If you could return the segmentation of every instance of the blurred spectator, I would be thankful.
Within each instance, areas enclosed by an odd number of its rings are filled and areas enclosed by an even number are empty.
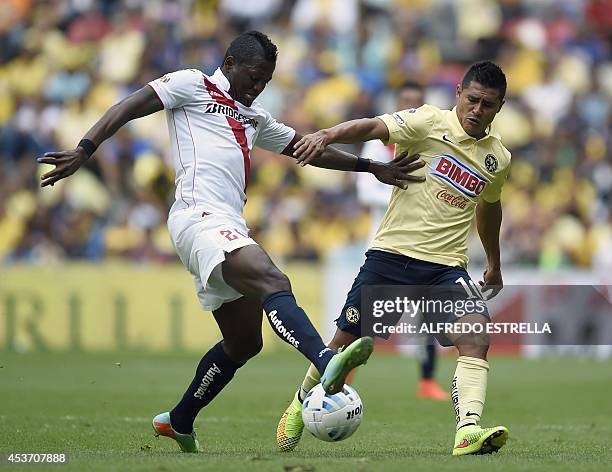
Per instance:
[[[165,120],[161,114],[129,124],[100,148],[95,159],[71,179],[42,192],[38,187],[39,170],[34,158],[46,150],[72,147],[110,105],[153,79],[178,68],[196,67],[209,74],[219,65],[228,42],[239,32],[252,28],[266,31],[279,46],[280,55],[275,78],[260,99],[279,118],[303,132],[348,119],[390,111],[390,91],[408,77],[428,84],[427,100],[442,107],[452,106],[455,86],[470,62],[490,58],[501,64],[510,79],[506,105],[494,124],[513,153],[512,172],[504,194],[503,242],[505,263],[552,269],[568,266],[610,271],[612,264],[612,1],[586,0],[531,2],[524,0],[303,0],[242,2],[233,0],[141,0],[97,2],[90,0],[9,0],[0,2],[0,260],[37,263],[67,259],[125,258],[141,262],[175,260],[165,227],[166,210],[173,197],[173,171],[168,160]],[[289,159],[254,150],[246,216],[256,238],[278,257],[311,261],[324,257],[330,248],[368,237],[368,212],[359,205],[350,176],[296,165]],[[477,258],[483,256],[476,236],[471,237],[469,250]]]

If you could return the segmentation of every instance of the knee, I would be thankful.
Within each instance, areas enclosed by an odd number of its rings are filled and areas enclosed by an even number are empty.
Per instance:
[[[288,277],[272,264],[262,272],[260,281],[262,285],[262,291],[264,295],[268,295],[274,293],[282,291],[291,291],[291,285]]]
[[[241,337],[237,338],[224,340],[224,349],[226,353],[234,362],[241,363],[245,363],[250,359],[260,353],[263,348],[263,341],[261,337],[255,338],[246,338]]]
[[[461,339],[462,342],[457,344],[456,345],[460,356],[464,356],[477,358],[481,359],[486,360],[489,347],[489,341],[488,337],[484,336],[472,336]]]
[[[245,361],[258,355],[262,351],[263,347],[263,339],[259,338],[255,340],[252,340],[246,347],[244,351],[244,355]]]

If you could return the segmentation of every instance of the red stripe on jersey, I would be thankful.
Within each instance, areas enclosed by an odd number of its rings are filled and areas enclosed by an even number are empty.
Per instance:
[[[246,190],[250,174],[250,161],[248,144],[245,129],[242,123],[230,117],[226,116],[227,121],[231,128],[236,140],[240,147],[243,155],[244,164],[245,180],[244,192],[246,193]],[[230,107],[235,110],[239,110],[234,101],[226,96],[216,85],[204,77],[204,81],[205,87],[210,96],[218,103]]]
[[[244,163],[245,181],[244,191],[246,194],[246,190],[250,174],[250,163],[248,143],[244,126],[238,121],[230,117],[226,117],[228,123],[232,129],[237,142],[240,145],[243,156]]]
[[[210,96],[218,103],[224,105],[228,106],[234,109],[234,110],[238,110],[238,108],[233,100],[225,95],[215,84],[211,82],[204,76],[204,81],[205,87]]]

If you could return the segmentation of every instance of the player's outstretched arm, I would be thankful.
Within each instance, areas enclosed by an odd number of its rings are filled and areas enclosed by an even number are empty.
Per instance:
[[[502,212],[501,201],[491,203],[481,199],[477,205],[476,210],[477,229],[487,257],[487,267],[484,273],[483,279],[480,283],[483,293],[487,299],[494,297],[503,288],[503,281],[501,271],[500,248],[499,238],[502,219]]]
[[[324,150],[321,155],[310,160],[310,165],[317,167],[336,170],[362,172],[368,172],[372,174],[380,181],[386,184],[398,186],[403,189],[407,188],[409,182],[413,182],[417,183],[425,181],[425,177],[413,175],[414,172],[424,166],[425,162],[421,160],[419,154],[409,155],[408,151],[403,153],[390,162],[386,163],[365,159],[343,151],[328,146]],[[282,153],[289,156],[295,157],[294,145],[304,138],[296,133],[295,137]]]
[[[154,113],[163,109],[162,103],[153,89],[149,86],[145,86],[122,100],[108,109],[102,117],[85,135],[77,147],[72,150],[45,153],[43,157],[36,160],[40,163],[55,165],[55,169],[42,176],[41,187],[53,185],[58,181],[71,175],[78,170],[83,163],[87,161],[101,143],[116,133],[116,131],[129,121],[138,118]]]
[[[387,127],[383,121],[377,118],[362,118],[341,123],[331,128],[321,130],[311,134],[302,137],[295,145],[294,156],[301,165],[309,164],[314,159],[322,156],[325,149],[329,144],[338,143],[343,143],[348,144],[369,141],[369,140],[378,139],[385,141],[389,140],[389,132]]]

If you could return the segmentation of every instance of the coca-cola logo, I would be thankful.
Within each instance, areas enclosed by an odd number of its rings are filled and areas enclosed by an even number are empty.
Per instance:
[[[468,199],[462,196],[453,194],[444,189],[441,189],[436,194],[436,198],[444,202],[450,206],[461,209],[465,209],[467,204],[469,201]]]

